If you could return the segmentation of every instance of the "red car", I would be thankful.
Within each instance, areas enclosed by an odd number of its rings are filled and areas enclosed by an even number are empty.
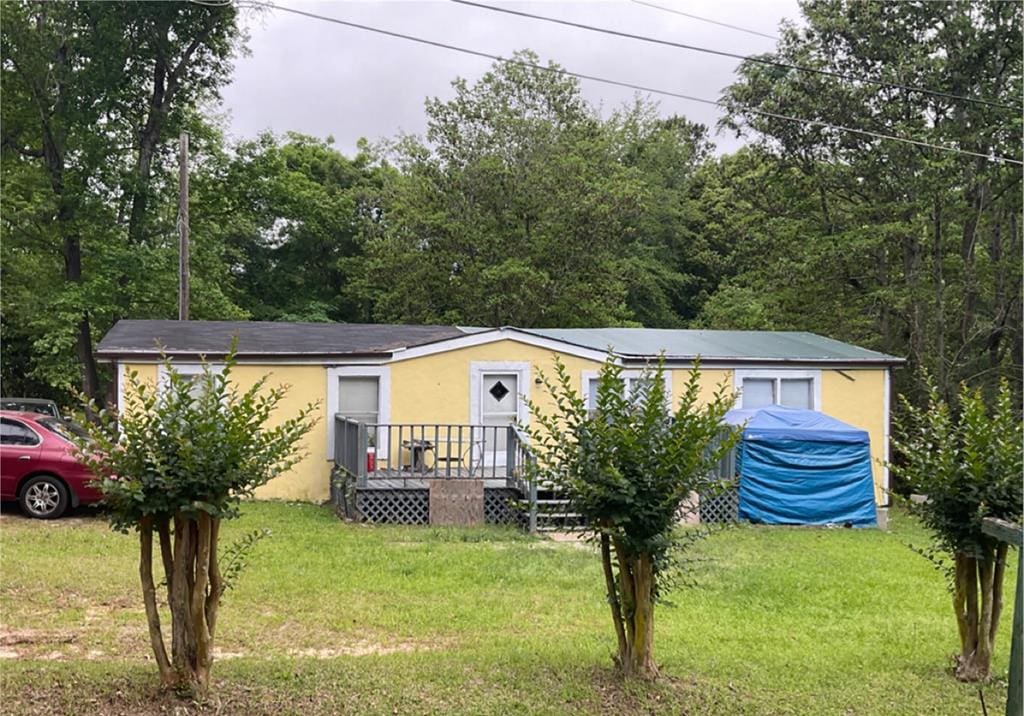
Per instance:
[[[103,495],[91,485],[92,474],[74,458],[72,444],[68,437],[80,430],[78,426],[56,417],[35,413],[1,410],[0,415],[0,500],[18,500],[24,513],[31,517],[42,519],[54,519],[62,515],[69,507],[98,502]]]

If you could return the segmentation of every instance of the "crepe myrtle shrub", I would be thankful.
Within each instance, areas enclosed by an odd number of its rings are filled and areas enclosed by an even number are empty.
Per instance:
[[[928,376],[923,377],[928,391],[926,405],[917,408],[901,395],[902,412],[895,421],[893,448],[898,457],[888,467],[917,493],[927,496],[923,502],[908,502],[908,508],[919,517],[934,539],[928,548],[915,550],[935,562],[947,576],[960,639],[954,674],[959,680],[973,682],[989,679],[995,638],[1003,608],[1003,587],[1007,558],[1007,544],[982,533],[982,519],[990,517],[1021,523],[1022,513],[1022,425],[1009,385],[1004,379],[992,400],[979,391],[962,384],[952,404],[944,399]]]
[[[150,640],[163,686],[201,696],[209,691],[215,632],[221,598],[244,561],[245,553],[262,533],[247,536],[241,543],[219,552],[221,521],[239,516],[241,500],[300,460],[299,441],[315,423],[313,403],[274,425],[271,420],[288,390],[285,386],[270,388],[265,376],[243,392],[231,381],[236,362],[232,353],[218,372],[205,363],[201,375],[184,377],[167,360],[164,364],[166,378],[159,387],[141,380],[135,371],[126,374],[121,413],[96,410],[98,420],[86,424],[88,437],[76,442],[80,458],[96,477],[113,528],[124,533],[137,532],[140,544],[139,571]],[[153,566],[154,534],[157,539],[170,618],[170,654],[166,649]]]
[[[737,444],[740,432],[722,422],[735,397],[724,384],[707,400],[701,399],[699,363],[691,369],[674,412],[665,385],[663,363],[645,372],[627,395],[620,366],[610,357],[599,372],[595,409],[589,409],[585,398],[575,391],[565,365],[556,359],[553,377],[540,375],[550,406],[528,400],[531,422],[527,430],[534,455],[531,478],[563,492],[600,548],[607,598],[617,639],[616,665],[624,676],[657,677],[653,648],[655,604],[663,599],[670,586],[686,575],[678,570],[686,564],[679,558],[702,532],[679,525],[685,511],[697,509],[692,495],[713,492],[721,483],[715,476],[717,463]]]

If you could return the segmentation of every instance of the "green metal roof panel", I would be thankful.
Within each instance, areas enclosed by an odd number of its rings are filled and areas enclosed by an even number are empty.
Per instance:
[[[701,330],[654,329],[646,328],[585,328],[581,329],[529,329],[529,333],[601,351],[611,350],[623,357],[647,357],[656,356],[663,352],[668,359],[692,359],[698,356],[705,360],[818,361],[837,362],[902,363],[903,359],[806,332]]]

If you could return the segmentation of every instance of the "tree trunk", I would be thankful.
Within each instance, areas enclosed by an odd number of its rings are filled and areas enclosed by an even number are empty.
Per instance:
[[[955,579],[953,603],[960,633],[961,650],[957,658],[955,673],[957,679],[966,682],[986,681],[990,676],[993,649],[1002,607],[1006,552],[1005,545],[997,547],[988,547],[977,557],[961,553],[955,554]]]
[[[166,687],[173,683],[173,675],[163,639],[159,613],[156,598],[156,590],[153,579],[152,561],[153,557],[152,518],[142,518],[140,525],[140,576],[151,644],[160,674],[162,684]]]
[[[627,643],[619,595],[615,580],[610,551],[610,537],[606,534],[601,534],[601,554],[606,584],[606,592],[617,637],[619,664],[621,668],[621,658],[627,651]]]
[[[606,543],[602,537],[602,558],[606,565],[605,570],[606,582],[615,586],[609,589],[609,599],[620,647],[616,660],[620,670],[624,676],[650,679],[657,678],[658,670],[653,658],[653,636],[655,580],[652,557],[648,554],[629,555],[618,540],[611,538],[618,564],[618,582],[609,581],[611,570],[610,553],[606,559]]]
[[[173,575],[171,581],[171,594],[170,605],[172,629],[172,660],[177,687],[189,688],[193,681],[193,666],[195,662],[195,639],[190,607],[191,591],[189,572],[194,576],[195,552],[192,536],[192,520],[179,514],[174,519]]]
[[[142,518],[140,525],[140,575],[151,643],[163,685],[194,696],[204,697],[208,691],[213,657],[213,640],[219,603],[224,590],[224,585],[217,556],[220,520],[200,511],[196,517],[178,513],[173,518],[173,535],[171,528],[171,518],[164,516]],[[167,587],[166,595],[171,615],[171,652],[169,657],[164,643],[156,588],[153,577],[153,532],[158,533],[161,556]]]
[[[191,666],[198,691],[204,694],[208,691],[210,670],[212,663],[212,640],[207,621],[206,612],[211,561],[211,518],[208,513],[200,512],[196,521],[197,535],[196,554],[190,608],[196,651],[195,662]]]
[[[631,654],[633,659],[632,668],[633,674],[645,678],[655,678],[658,672],[653,659],[654,588],[653,564],[650,555],[640,554],[634,562],[635,611],[634,616],[635,627]]]

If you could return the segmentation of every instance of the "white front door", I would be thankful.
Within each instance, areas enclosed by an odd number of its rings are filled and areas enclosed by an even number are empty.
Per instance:
[[[480,423],[483,427],[480,447],[484,469],[505,466],[508,441],[508,427],[517,421],[520,390],[518,373],[484,372],[481,374],[479,403],[480,407]]]

